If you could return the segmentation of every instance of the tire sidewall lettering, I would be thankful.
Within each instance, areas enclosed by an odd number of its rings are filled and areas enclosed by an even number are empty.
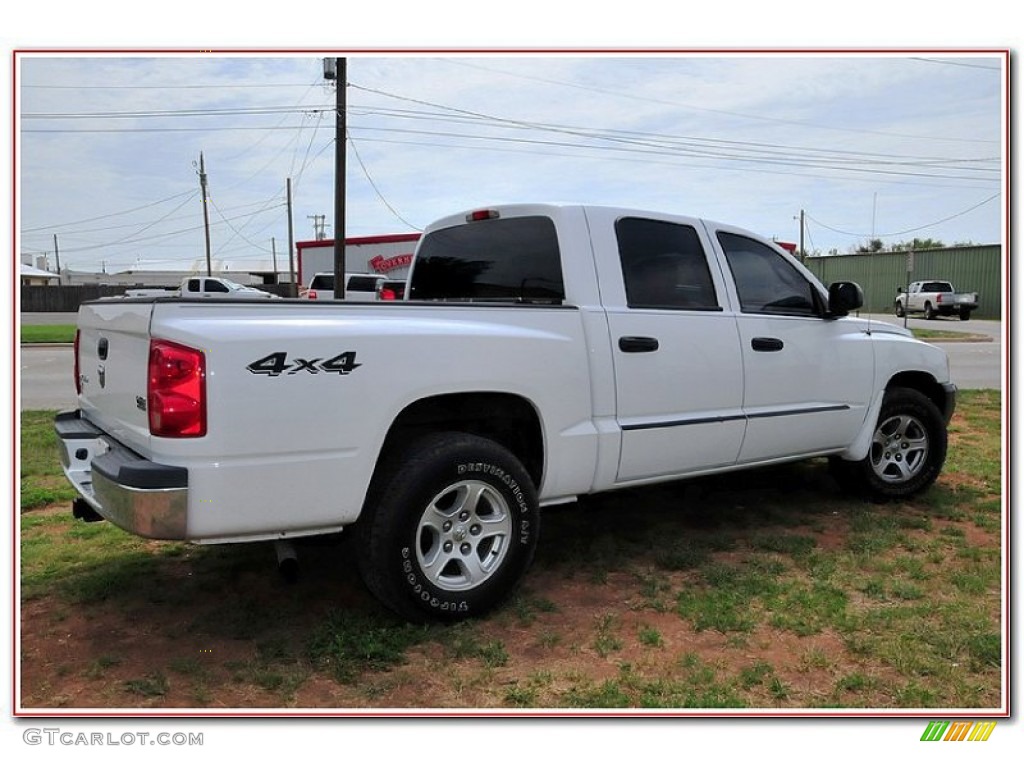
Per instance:
[[[485,462],[459,462],[453,466],[455,478],[475,477],[491,484],[494,490],[510,502],[510,509],[515,518],[515,532],[509,544],[519,550],[529,547],[533,536],[533,527],[530,521],[530,498],[513,474],[497,463]],[[410,597],[416,603],[434,613],[458,615],[474,611],[472,598],[463,598],[457,593],[446,593],[430,584],[423,576],[416,561],[413,547],[403,545],[399,551],[402,580],[410,590]],[[518,552],[512,552],[509,557],[516,557]],[[487,584],[484,590],[489,590],[493,585]]]

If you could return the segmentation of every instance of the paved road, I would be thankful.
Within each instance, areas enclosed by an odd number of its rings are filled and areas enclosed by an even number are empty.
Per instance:
[[[57,346],[41,345],[21,345],[20,386],[21,410],[42,409],[63,409],[75,407],[76,399],[73,378],[73,352],[70,345]]]
[[[1003,379],[1001,371],[1004,358],[1001,344],[1002,323],[997,321],[981,320],[962,321],[949,318],[938,318],[930,321],[917,317],[908,318],[907,325],[912,328],[975,334],[992,340],[971,342],[932,340],[937,346],[942,347],[949,354],[952,380],[962,389],[1002,389]],[[892,315],[868,315],[875,319],[903,326],[903,320]]]
[[[953,381],[962,389],[987,388],[1002,389],[1001,365],[1003,360],[1001,349],[1001,324],[995,321],[973,320],[965,322],[939,319],[932,321],[914,318],[909,321],[910,326],[981,334],[993,338],[992,342],[937,342],[950,356]],[[33,345],[21,347],[21,409],[71,408],[77,405],[72,378],[73,356],[70,346],[57,347]],[[893,316],[873,315],[877,319],[890,322],[896,321]],[[69,322],[62,318],[61,323]]]

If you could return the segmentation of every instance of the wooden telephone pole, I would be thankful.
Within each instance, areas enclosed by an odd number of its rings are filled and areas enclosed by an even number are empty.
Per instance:
[[[346,190],[346,118],[347,58],[324,58],[324,78],[330,80],[334,80],[336,84],[335,192],[334,209],[335,228],[334,249],[335,299],[344,299],[346,264],[345,258],[346,218],[345,202]]]
[[[212,275],[211,252],[210,229],[208,206],[207,177],[205,171],[204,157],[201,151],[199,165],[199,174],[201,189],[203,209],[205,236],[205,246],[207,270],[207,277]]]

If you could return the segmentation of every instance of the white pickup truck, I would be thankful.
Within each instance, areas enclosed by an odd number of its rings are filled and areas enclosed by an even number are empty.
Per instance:
[[[124,296],[128,298],[164,298],[171,297],[194,298],[244,299],[269,299],[276,298],[273,294],[250,286],[245,286],[223,277],[203,276],[184,278],[178,289],[139,288],[126,290]]]
[[[963,321],[969,321],[972,311],[978,308],[978,294],[974,292],[957,292],[950,282],[942,280],[924,280],[911,283],[905,293],[898,287],[894,305],[896,317],[902,317],[910,313],[923,313],[927,319],[931,320],[938,316],[956,315]]]
[[[354,528],[359,567],[367,586],[387,605],[408,619],[469,617],[484,612],[507,595],[529,564],[538,541],[540,509],[601,491],[823,456],[830,456],[840,483],[885,498],[903,498],[930,487],[942,468],[955,393],[945,353],[893,325],[848,316],[863,300],[855,283],[836,283],[826,289],[797,261],[769,241],[735,227],[686,217],[607,207],[518,205],[462,213],[433,223],[418,243],[406,301],[358,305],[294,300],[256,307],[254,303],[160,299],[86,303],[79,310],[75,363],[80,408],[56,417],[65,474],[84,499],[77,505],[141,536],[207,542],[278,541]]]

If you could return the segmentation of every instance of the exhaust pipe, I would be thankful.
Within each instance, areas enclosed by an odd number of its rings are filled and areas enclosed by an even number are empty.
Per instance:
[[[80,497],[73,500],[72,505],[72,511],[73,517],[87,523],[100,522],[105,519],[95,511],[83,498]]]
[[[299,566],[296,549],[291,542],[287,540],[277,540],[275,543],[275,548],[278,564],[278,569],[281,576],[288,584],[297,582],[299,571]]]

